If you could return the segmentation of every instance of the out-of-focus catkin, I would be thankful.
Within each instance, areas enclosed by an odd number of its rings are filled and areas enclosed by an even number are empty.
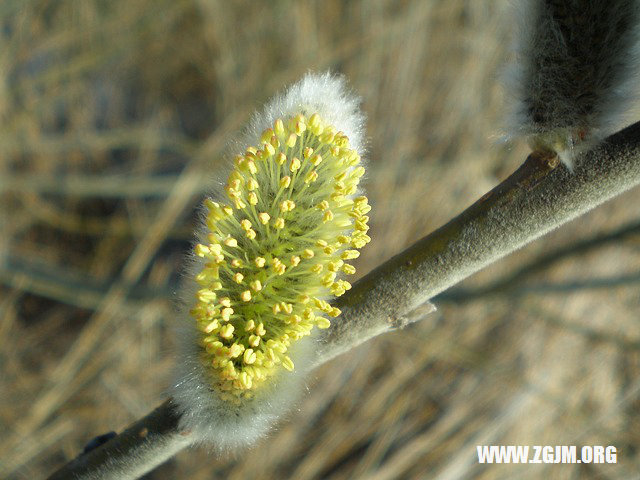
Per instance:
[[[514,29],[516,37],[516,60],[507,71],[505,82],[513,104],[507,124],[507,131],[511,137],[525,136],[534,149],[556,152],[565,165],[572,169],[574,157],[620,127],[636,96],[639,70],[639,39],[640,3],[636,0],[527,0],[518,3],[519,23]]]

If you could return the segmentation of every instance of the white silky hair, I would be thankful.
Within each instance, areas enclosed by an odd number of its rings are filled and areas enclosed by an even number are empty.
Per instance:
[[[199,288],[194,279],[196,274],[201,271],[206,260],[191,254],[187,260],[184,279],[180,294],[181,300],[179,319],[180,323],[177,329],[177,360],[174,375],[174,381],[169,393],[174,399],[181,418],[179,428],[192,432],[197,441],[221,452],[229,453],[250,445],[272,430],[276,422],[294,406],[305,389],[305,380],[313,362],[316,340],[315,332],[297,341],[290,347],[288,354],[296,368],[292,373],[280,367],[278,373],[259,388],[251,399],[242,399],[236,404],[221,399],[210,381],[210,373],[200,359],[202,351],[198,341],[200,334],[188,312],[194,301],[196,292]],[[273,126],[277,118],[287,119],[301,112],[307,116],[318,113],[324,122],[331,125],[348,136],[351,147],[361,153],[364,148],[364,116],[360,110],[360,99],[349,91],[343,77],[328,72],[321,74],[309,73],[269,101],[264,108],[253,116],[240,141],[233,142],[233,153],[241,153],[249,146],[258,145],[262,131]],[[206,241],[206,214],[204,208],[200,212],[200,226],[196,234],[198,241]]]
[[[276,119],[280,118],[284,120],[299,113],[303,113],[308,117],[316,112],[321,117],[325,124],[329,124],[345,134],[349,140],[350,147],[362,155],[365,153],[364,130],[365,118],[360,109],[360,98],[350,91],[343,76],[327,72],[319,74],[309,72],[303,78],[269,101],[262,111],[254,114],[243,140],[248,143],[255,142],[259,139],[262,131],[273,126]]]
[[[505,71],[504,82],[512,107],[507,118],[506,130],[510,138],[526,137],[533,147],[556,151],[563,162],[570,168],[576,155],[620,128],[629,117],[637,98],[640,63],[640,0],[524,0],[516,3],[515,49],[516,61]]]

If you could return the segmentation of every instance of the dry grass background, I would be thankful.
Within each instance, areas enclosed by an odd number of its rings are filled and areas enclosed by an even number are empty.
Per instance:
[[[342,71],[362,97],[369,120],[370,149],[367,187],[372,206],[372,241],[358,261],[361,274],[454,216],[518,166],[528,151],[522,144],[507,148],[496,143],[504,101],[496,78],[507,57],[512,21],[506,0],[269,2],[197,0],[5,0],[0,3],[0,383],[0,477],[10,479],[42,478],[73,456],[95,435],[121,428],[159,404],[170,381],[172,304],[182,256],[188,251],[195,209],[207,188],[205,179],[218,178],[224,167],[225,142],[267,98],[309,69]],[[182,452],[147,478],[231,479],[616,478],[631,478],[640,472],[640,337],[638,283],[640,276],[640,229],[637,208],[640,192],[636,189],[466,281],[459,289],[440,296],[438,312],[421,323],[370,342],[319,369],[309,383],[307,396],[271,437],[236,458],[219,458],[201,448]],[[618,465],[477,465],[476,444],[616,445]]]

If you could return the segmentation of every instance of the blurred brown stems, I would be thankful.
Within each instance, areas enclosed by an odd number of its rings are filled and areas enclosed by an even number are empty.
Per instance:
[[[373,337],[423,318],[431,309],[424,307],[432,297],[484,267],[600,204],[640,183],[640,121],[610,137],[597,147],[579,158],[573,173],[560,166],[557,157],[533,152],[516,172],[451,221],[378,267],[360,280],[336,304],[343,312],[340,321],[333,324],[321,338],[315,367]],[[168,399],[163,405],[118,436],[66,465],[50,478],[134,478],[151,469],[197,439],[178,429],[179,421]]]

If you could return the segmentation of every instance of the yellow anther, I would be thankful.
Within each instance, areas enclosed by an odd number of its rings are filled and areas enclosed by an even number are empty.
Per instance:
[[[267,157],[266,158],[270,157],[274,155],[276,151],[273,145],[269,142],[270,143],[265,143],[263,147],[264,152],[263,157]]]
[[[242,228],[246,231],[250,229],[251,229],[252,225],[250,221],[247,219],[243,219],[240,223]]]
[[[283,275],[286,271],[286,267],[279,259],[275,258],[274,259],[272,263],[274,271],[279,275]]]
[[[315,155],[313,155],[310,160],[311,164],[316,167],[321,163],[323,159],[322,159],[321,155],[317,154]]]
[[[255,239],[256,235],[256,232],[254,230],[250,229],[248,231],[247,229],[246,236],[250,239]]]
[[[248,302],[252,299],[250,290],[244,290],[240,295],[241,300],[245,302]]]
[[[233,201],[233,203],[238,210],[242,210],[248,205],[241,200],[243,199],[238,198],[234,198]]]
[[[216,321],[215,319],[206,325],[204,329],[203,328],[204,333],[209,334],[219,327],[219,323],[217,319]]]
[[[299,256],[292,256],[290,259],[290,263],[293,267],[297,266],[300,262],[301,260]]]
[[[256,257],[254,261],[256,267],[261,268],[266,264],[266,262],[265,258],[261,257]]]
[[[201,244],[197,244],[195,248],[195,252],[197,256],[201,257],[205,257],[206,255],[210,253],[209,247],[206,246]]]
[[[262,285],[260,281],[261,280],[255,280],[251,282],[250,283],[250,287],[256,292],[261,291],[262,289]]]
[[[252,178],[251,177],[248,181],[247,179],[246,186],[247,190],[252,191],[258,189],[259,185],[256,179]]]
[[[219,333],[221,338],[229,339],[233,337],[234,327],[232,324],[229,323],[222,326]]]
[[[245,323],[245,331],[250,331],[254,329],[255,327],[255,322],[252,318]]]
[[[228,188],[231,190],[237,191],[241,189],[242,180],[239,178],[235,178],[231,180],[230,180],[228,184]],[[237,172],[233,172],[236,173],[237,175]]]
[[[310,171],[305,177],[304,182],[308,184],[310,183],[314,183],[318,178],[318,173],[314,170],[312,171]]]
[[[330,210],[326,210],[324,213],[323,218],[323,222],[325,223],[330,221],[333,220],[334,216],[332,211]]]
[[[231,262],[231,266],[234,268],[242,268],[243,264],[242,260],[238,259],[233,259]]]
[[[291,172],[295,172],[300,169],[301,164],[300,160],[296,157],[294,157],[291,162],[290,164],[290,168]]]
[[[314,127],[314,128],[319,126],[320,124],[321,126],[321,121],[320,116],[316,113],[314,113],[309,119],[309,126]]]
[[[315,245],[322,248],[327,246],[328,244],[325,240],[321,239],[320,239],[316,241]]]
[[[342,253],[341,258],[344,260],[349,260],[357,258],[360,256],[360,252],[356,250],[347,250]]]
[[[278,217],[275,221],[274,223],[274,227],[277,229],[283,229],[285,225],[285,221],[282,217]]]
[[[335,192],[330,195],[331,200],[339,204],[341,204],[344,200],[344,195],[338,192]]]
[[[333,141],[335,134],[330,127],[328,127],[324,129],[324,131],[319,137],[320,142],[324,144],[329,144]]]
[[[294,365],[291,359],[287,356],[285,356],[282,361],[282,366],[289,371],[293,371],[294,369]]]
[[[365,246],[365,245],[371,241],[370,237],[366,235],[362,235],[364,236],[357,237],[353,239],[352,238],[351,245],[356,248],[361,248]]]
[[[312,249],[308,249],[308,248],[302,251],[302,257],[306,259],[310,259],[314,257],[315,255],[314,251]]]
[[[246,348],[242,345],[237,343],[235,343],[229,347],[229,356],[232,358],[236,358],[242,354],[245,349]]]
[[[281,188],[288,188],[291,183],[291,177],[287,176],[285,176],[280,179],[280,183],[279,183]]]
[[[285,143],[289,148],[293,148],[295,146],[297,139],[297,137],[295,133],[291,133],[287,139]]]
[[[279,303],[277,303],[272,306],[272,311],[275,316],[281,312],[281,308]]]
[[[224,308],[221,312],[221,318],[225,321],[229,321],[230,317],[234,312],[234,311],[232,308],[228,307],[226,308]]]
[[[295,206],[295,202],[291,200],[286,200],[280,203],[280,209],[282,212],[286,212],[294,210]]]
[[[276,163],[281,166],[286,162],[287,158],[285,154],[281,152],[276,156]]]
[[[244,351],[243,360],[245,364],[250,364],[248,365],[255,363],[256,359],[256,355],[253,350],[253,349],[249,348]]]
[[[268,224],[268,223],[270,219],[271,218],[269,214],[265,212],[263,212],[258,214],[258,218],[260,222],[264,225]]]
[[[331,285],[334,281],[336,277],[336,273],[334,272],[327,272],[322,278],[322,283],[326,286]]]
[[[346,274],[354,274],[356,271],[355,267],[349,264],[346,264],[342,266],[342,271]]]
[[[345,132],[338,132],[334,141],[335,144],[343,148],[347,148],[349,143],[348,141],[348,137],[343,133]]]
[[[204,303],[210,303],[216,300],[216,293],[210,290],[206,289],[202,289],[197,292],[196,296],[198,300]]]
[[[237,283],[239,284],[243,282],[244,276],[243,274],[238,272],[239,273],[234,274],[233,276],[233,280]]]
[[[312,268],[311,266],[311,271],[315,273],[319,273],[322,272],[323,268],[323,265],[319,263],[317,264],[315,264]]]
[[[237,373],[235,370],[233,363],[227,360],[225,364],[221,373],[221,376],[225,378],[232,379],[236,378],[237,377]]]
[[[307,304],[311,299],[310,295],[302,294],[298,297],[298,301],[303,304]]]
[[[231,299],[228,297],[223,297],[219,299],[219,304],[223,306],[224,307],[231,307]]]
[[[270,128],[269,128],[265,130],[264,130],[261,136],[261,142],[264,143],[270,142],[269,141],[274,134],[274,130]]]
[[[256,333],[257,335],[262,337],[263,336],[266,334],[266,331],[262,322],[261,322],[257,325],[256,329]]]
[[[236,239],[232,237],[228,237],[228,238],[224,240],[224,244],[229,247],[237,247],[238,245],[237,241]]]
[[[253,335],[251,335],[249,336],[248,343],[250,346],[255,347],[254,348],[259,346],[261,338],[260,336],[251,334]]]
[[[327,265],[327,269],[332,272],[338,272],[340,268],[343,264],[344,263],[341,259],[337,259],[339,260],[329,262]]]
[[[335,318],[341,314],[341,310],[335,307],[328,312],[328,315]]]
[[[277,119],[274,123],[274,133],[279,136],[283,136],[285,132],[284,125],[283,121],[281,119]]]
[[[303,151],[303,156],[306,160],[307,159],[312,155],[314,150],[310,147],[305,147]]]
[[[243,371],[239,376],[239,381],[241,385],[244,389],[251,389],[252,385],[252,379],[247,372]]]
[[[322,200],[317,206],[317,208],[323,211],[328,209],[329,207],[329,202],[326,200]]]
[[[317,327],[321,329],[326,329],[330,327],[331,326],[331,322],[327,319],[323,317],[316,317],[315,322]]]
[[[337,238],[338,243],[343,244],[349,243],[350,242],[350,238],[347,236],[343,235],[339,235]]]
[[[250,192],[247,197],[248,201],[250,205],[256,205],[258,202],[258,198],[255,192]]]

